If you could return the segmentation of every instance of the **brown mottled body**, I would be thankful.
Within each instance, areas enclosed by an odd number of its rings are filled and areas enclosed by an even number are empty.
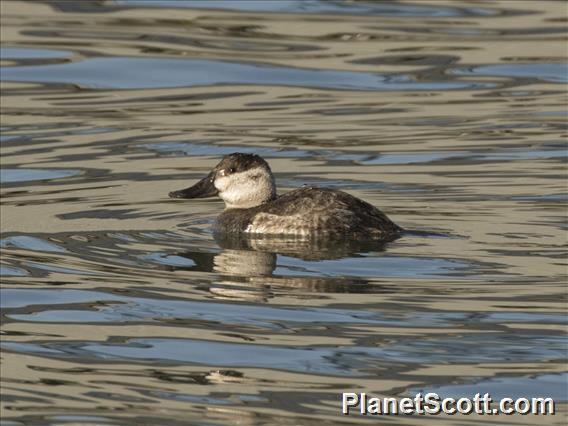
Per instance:
[[[218,231],[243,232],[253,234],[279,234],[303,236],[314,235],[355,235],[373,237],[384,237],[398,234],[402,229],[391,221],[385,214],[370,204],[342,191],[326,188],[301,188],[285,194],[267,203],[249,209],[227,209],[218,218],[216,227]]]

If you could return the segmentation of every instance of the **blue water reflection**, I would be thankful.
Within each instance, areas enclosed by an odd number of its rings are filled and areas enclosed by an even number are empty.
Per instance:
[[[265,85],[305,87],[324,89],[370,91],[415,90],[443,90],[489,88],[496,85],[485,82],[457,81],[444,80],[425,82],[417,81],[409,75],[311,69],[306,69],[260,64],[191,59],[139,58],[109,57],[105,58],[92,58],[64,64],[42,65],[31,65],[23,67],[7,67],[2,71],[2,81],[11,81],[76,84],[97,89],[131,89],[187,87],[222,85]]]

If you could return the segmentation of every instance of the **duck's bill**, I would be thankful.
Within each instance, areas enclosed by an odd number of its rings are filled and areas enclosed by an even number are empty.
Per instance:
[[[213,182],[214,180],[214,174],[210,173],[208,176],[198,182],[194,185],[188,188],[176,191],[170,192],[168,197],[175,198],[205,198],[215,196],[218,194],[218,190],[215,187]]]

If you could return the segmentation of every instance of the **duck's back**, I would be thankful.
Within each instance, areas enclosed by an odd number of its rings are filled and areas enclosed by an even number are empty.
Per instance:
[[[360,235],[376,237],[383,237],[395,235],[402,230],[382,212],[370,204],[342,191],[326,188],[301,188],[287,193],[274,200],[250,209],[228,209],[218,219],[218,230],[230,232],[244,232],[256,234],[282,234],[302,236],[331,234],[338,235]]]

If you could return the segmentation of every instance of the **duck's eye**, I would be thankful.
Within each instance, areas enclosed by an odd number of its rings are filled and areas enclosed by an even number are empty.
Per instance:
[[[235,171],[235,169],[233,168],[229,168],[228,170],[227,168],[227,173],[230,174],[234,173]]]

